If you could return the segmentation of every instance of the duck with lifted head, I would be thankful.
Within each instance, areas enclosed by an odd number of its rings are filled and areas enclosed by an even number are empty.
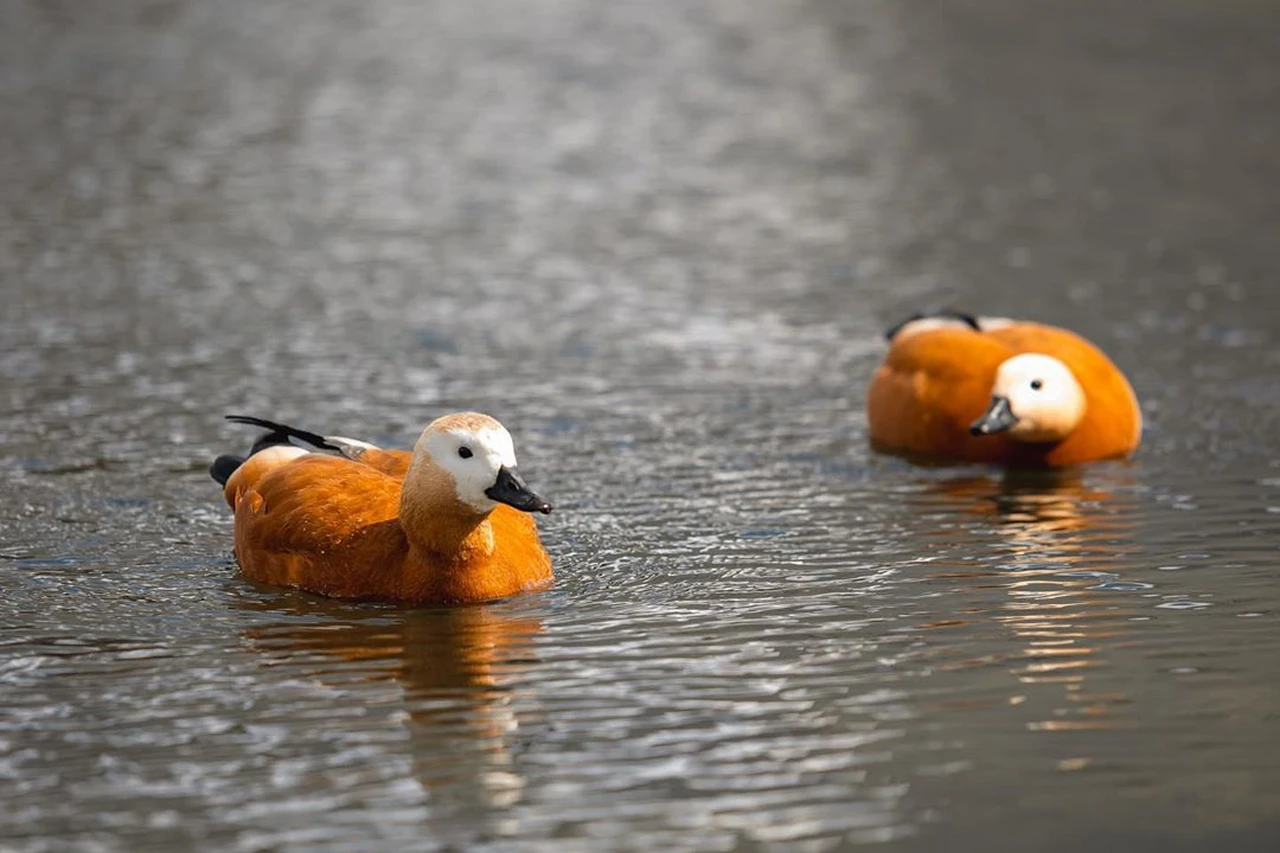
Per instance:
[[[866,406],[872,448],[926,463],[992,463],[1013,468],[1054,468],[1131,455],[1141,442],[1142,419],[1137,400],[1126,377],[1096,346],[1070,331],[1045,324],[948,312],[911,318],[888,331],[890,349],[868,387]]]
[[[550,584],[553,572],[530,512],[550,513],[552,505],[529,489],[517,473],[512,437],[496,419],[475,412],[442,416],[425,427],[412,452],[382,449],[363,441],[319,435],[282,424],[245,416],[228,416],[229,420],[267,428],[247,457],[219,456],[210,469],[235,515],[235,556],[246,578],[264,583],[298,588],[336,598],[421,604],[463,604],[495,600]]]

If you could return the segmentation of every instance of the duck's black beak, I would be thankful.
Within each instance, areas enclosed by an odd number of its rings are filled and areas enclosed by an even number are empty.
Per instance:
[[[552,512],[552,505],[529,489],[514,469],[503,466],[499,471],[495,484],[484,492],[492,500],[526,512],[540,512],[545,514]]]
[[[972,435],[988,435],[1002,432],[1008,429],[1018,422],[1017,416],[1012,412],[1008,398],[1000,396],[993,396],[985,413],[970,425],[969,430]]]

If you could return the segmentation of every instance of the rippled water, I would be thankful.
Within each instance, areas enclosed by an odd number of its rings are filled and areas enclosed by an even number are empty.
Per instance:
[[[871,844],[904,850],[1273,849],[1280,844],[1280,430],[1277,162],[1280,19],[1264,4],[1069,2],[763,2],[184,2],[132,0],[114,4],[0,4],[0,399],[6,488],[0,496],[0,847],[4,851],[280,850],[837,850]],[[443,611],[348,605],[245,583],[230,560],[230,520],[205,466],[253,437],[220,417],[241,411],[404,446],[432,416],[461,407],[490,411],[512,428],[528,480],[560,509],[541,523],[559,575],[552,590],[489,606]],[[868,453],[860,400],[887,326],[918,306],[948,304],[1068,324],[1100,342],[1134,378],[1149,426],[1139,458],[1051,478],[916,468]]]

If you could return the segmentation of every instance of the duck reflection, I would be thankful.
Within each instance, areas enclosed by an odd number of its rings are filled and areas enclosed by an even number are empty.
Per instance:
[[[1011,634],[1020,644],[1015,657],[1006,659],[1021,688],[1008,701],[1016,705],[1048,698],[1033,685],[1061,685],[1064,694],[1044,707],[1032,707],[1030,713],[1044,718],[1026,723],[1031,730],[1054,731],[1113,727],[1113,706],[1129,702],[1123,693],[1088,692],[1085,677],[1100,663],[1101,641],[1116,634],[1118,623],[1132,615],[1126,601],[1110,593],[1147,587],[1121,578],[1134,567],[1130,560],[1135,504],[1121,475],[1110,489],[1087,484],[1078,471],[1056,472],[1010,472],[989,476],[969,476],[929,482],[919,497],[926,510],[953,522],[939,535],[964,537],[966,551],[971,551],[975,539],[990,539],[995,553],[982,570],[949,571],[948,577],[973,580],[972,621],[983,621],[982,614]],[[991,656],[962,664],[990,664]],[[954,525],[957,513],[967,522]],[[1004,593],[992,602],[991,591]]]
[[[477,793],[490,805],[506,805],[519,800],[525,784],[513,761],[521,722],[515,705],[523,672],[534,660],[533,645],[543,626],[538,618],[513,612],[509,604],[471,606],[445,609],[367,609],[299,596],[283,604],[280,599],[241,603],[245,608],[286,614],[294,619],[255,626],[243,632],[248,643],[274,663],[305,671],[330,687],[345,688],[353,683],[390,682],[401,689],[414,776],[436,801],[474,802]]]

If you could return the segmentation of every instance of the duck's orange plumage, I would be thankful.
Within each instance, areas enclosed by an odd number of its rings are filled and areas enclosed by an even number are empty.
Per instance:
[[[552,566],[528,511],[549,511],[551,506],[527,489],[514,472],[514,455],[508,433],[492,418],[468,413],[443,417],[427,427],[413,452],[385,450],[340,439],[326,440],[324,447],[338,456],[267,441],[289,437],[321,438],[289,427],[246,419],[274,428],[246,460],[220,456],[212,471],[235,515],[235,555],[246,577],[269,584],[295,587],[333,597],[424,604],[450,604],[489,601],[546,585],[552,580]]]
[[[992,463],[1012,467],[1057,467],[1131,455],[1140,442],[1142,421],[1136,397],[1125,376],[1096,346],[1070,331],[1038,323],[953,315],[912,319],[890,333],[890,348],[867,391],[867,415],[871,442],[874,449],[932,463],[967,462]],[[1053,405],[1043,401],[1055,394]]]

